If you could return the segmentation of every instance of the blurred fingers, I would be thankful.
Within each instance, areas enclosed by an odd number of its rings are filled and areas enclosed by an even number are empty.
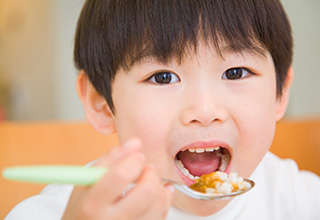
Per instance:
[[[128,185],[132,183],[135,183],[141,174],[146,164],[146,160],[143,154],[139,152],[137,152],[128,155],[111,166],[110,167],[108,173],[101,178],[95,185],[94,187],[90,188],[90,194],[97,202],[106,203],[111,203],[117,200],[122,191],[125,190]]]
[[[147,166],[144,171],[142,176],[136,183],[135,187],[126,195],[124,199],[119,200],[115,206],[114,212],[121,209],[126,210],[136,217],[135,219],[163,219],[166,215],[170,206],[171,202],[173,191],[170,185],[163,186],[158,176],[153,168]],[[134,207],[132,204],[140,204],[139,206],[135,205]]]

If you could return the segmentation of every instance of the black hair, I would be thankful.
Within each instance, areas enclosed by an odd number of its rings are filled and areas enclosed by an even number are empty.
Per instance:
[[[100,95],[104,96],[110,108],[114,113],[114,107],[111,95],[112,91],[112,83],[117,71],[121,68],[127,69],[133,64],[146,56],[152,56],[164,64],[174,58],[180,60],[191,49],[196,49],[200,38],[213,45],[219,53],[222,42],[235,51],[250,50],[261,53],[265,50],[269,51],[273,59],[276,71],[277,95],[281,96],[283,86],[290,66],[292,62],[293,51],[293,43],[290,24],[286,14],[279,0],[87,0],[84,5],[78,22],[75,41],[74,56],[76,67],[84,70],[92,84]]]

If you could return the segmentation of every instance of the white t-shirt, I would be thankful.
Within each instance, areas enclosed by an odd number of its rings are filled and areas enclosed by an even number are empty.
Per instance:
[[[320,219],[320,178],[315,174],[305,171],[299,171],[295,162],[291,160],[283,160],[268,152],[251,177],[256,183],[255,187],[244,195],[234,198],[227,206],[217,213],[211,216],[203,217],[199,217],[188,214],[174,208],[170,208],[167,219],[172,220],[214,220],[218,219],[255,220],[284,220],[288,219],[307,220],[313,220]],[[44,219],[48,220],[52,219],[56,220],[61,218],[66,207],[68,200],[73,189],[72,185],[49,185],[38,195],[31,197],[17,205],[8,215],[4,220],[33,219],[31,220]]]

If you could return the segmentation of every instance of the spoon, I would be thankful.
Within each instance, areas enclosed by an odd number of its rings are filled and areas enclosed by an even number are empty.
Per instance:
[[[28,182],[50,184],[50,183],[61,184],[70,184],[83,186],[87,186],[92,185],[98,181],[108,170],[107,168],[103,167],[93,167],[71,166],[23,166],[19,167],[11,167],[4,169],[2,173],[4,178],[12,180]],[[195,199],[206,200],[216,200],[225,199],[240,195],[248,191],[253,188],[255,184],[252,180],[244,179],[244,181],[248,182],[251,186],[251,188],[248,188],[242,191],[230,193],[231,194],[218,194],[204,193],[196,191],[190,188],[186,185],[180,184],[174,181],[167,179],[161,178],[161,181],[166,182],[171,184],[179,191],[190,197]]]
[[[255,182],[249,179],[243,179],[244,181],[249,183],[251,187],[241,191],[233,192],[228,194],[224,194],[206,193],[200,192],[192,189],[186,185],[180,184],[175,182],[171,180],[161,178],[162,181],[170,183],[175,186],[176,189],[188,196],[195,199],[202,200],[219,200],[226,199],[240,195],[246,192],[247,192],[254,187],[255,183]]]

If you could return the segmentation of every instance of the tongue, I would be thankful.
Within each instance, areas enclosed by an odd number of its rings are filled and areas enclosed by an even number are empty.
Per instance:
[[[218,156],[217,156],[216,152],[195,153],[192,153],[188,151],[183,151],[178,154],[178,158],[183,164],[185,168],[189,170],[189,171],[191,175],[200,177],[202,174],[206,174],[211,173],[215,171],[219,168],[220,161],[220,157]]]

